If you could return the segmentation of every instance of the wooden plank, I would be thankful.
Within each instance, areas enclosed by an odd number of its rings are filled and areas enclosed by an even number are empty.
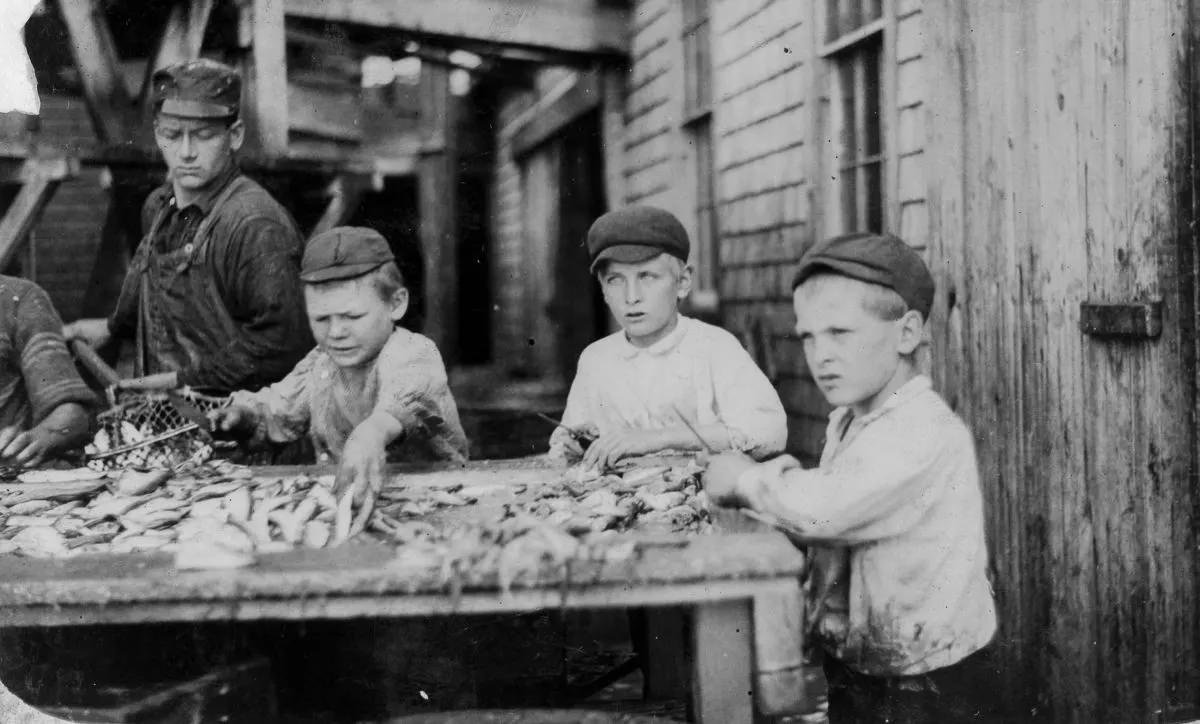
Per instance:
[[[286,0],[286,11],[289,16],[378,27],[506,45],[528,46],[575,53],[600,54],[625,53],[628,48],[628,28],[631,11],[614,4],[587,2],[558,2],[554,0],[509,0],[501,4],[487,0],[406,0],[400,3],[389,0]]]
[[[358,88],[350,86],[328,87],[307,84],[293,81],[288,83],[287,97],[289,130],[343,142],[358,143],[363,140],[362,121],[362,99]]]
[[[747,601],[735,600],[697,606],[693,613],[693,671],[692,702],[694,719],[699,724],[751,724],[753,720],[753,684],[751,673],[753,666],[752,632],[754,623],[751,606]]]
[[[103,143],[112,144],[127,143],[133,140],[138,121],[131,96],[124,82],[115,45],[102,6],[94,0],[62,0],[57,5],[70,37],[71,48],[78,68],[89,111],[98,136]]]
[[[239,15],[241,41],[250,45],[243,59],[244,98],[249,102],[243,104],[242,117],[246,125],[248,149],[265,157],[272,158],[284,156],[288,148],[289,111],[284,14],[285,0],[244,0]]]
[[[26,161],[21,173],[25,180],[20,190],[9,206],[0,222],[0,269],[4,269],[22,248],[39,216],[68,172],[67,162],[62,159],[55,159],[45,163],[35,160]]]
[[[419,173],[420,236],[424,267],[425,333],[434,340],[447,364],[454,364],[458,331],[458,257],[456,219],[456,174],[457,166],[455,105],[449,89],[449,70],[447,66],[423,62],[420,81],[422,134],[426,147],[419,160]]]
[[[804,598],[798,581],[790,590],[756,597],[753,605],[755,686],[757,709],[762,715],[775,716],[804,711],[807,700],[804,683],[803,641]]]
[[[574,81],[564,92],[534,115],[528,117],[525,122],[513,132],[511,143],[514,157],[522,157],[553,136],[559,133],[569,124],[601,105],[604,94],[601,71],[590,70],[576,74]]]
[[[623,65],[608,66],[602,70],[601,88],[602,92],[601,131],[604,156],[605,198],[609,211],[625,205],[625,179],[624,172],[625,160],[622,142],[626,134],[625,117],[627,97],[626,92],[626,81],[629,76],[628,68]]]

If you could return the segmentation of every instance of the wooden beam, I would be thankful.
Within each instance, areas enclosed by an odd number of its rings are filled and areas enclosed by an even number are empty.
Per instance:
[[[194,60],[200,57],[204,35],[215,4],[215,0],[179,0],[172,7],[157,48],[147,66],[142,88],[143,107],[148,107],[151,96],[151,77],[156,70],[181,62]]]
[[[502,3],[491,0],[344,0],[287,0],[287,14],[291,16],[388,28],[431,35],[454,37],[503,45],[542,48],[585,54],[625,54],[629,46],[629,10],[580,0],[508,0]]]
[[[458,325],[457,253],[456,214],[456,157],[454,105],[449,86],[449,68],[438,64],[423,63],[420,80],[422,136],[426,145],[419,162],[419,224],[424,274],[424,288],[425,334],[434,340],[448,364],[455,360]]]
[[[242,115],[246,125],[248,147],[268,158],[280,157],[286,154],[288,146],[288,89],[286,69],[286,41],[283,0],[239,0],[239,43],[245,51],[243,62],[243,96]]]
[[[624,154],[625,114],[627,93],[626,82],[628,71],[624,64],[603,69],[601,129],[604,159],[605,193],[607,207],[610,211],[625,205],[625,158]]]
[[[289,129],[323,138],[358,144],[363,139],[362,122],[362,99],[356,87],[331,87],[291,81],[287,87],[288,115]]]
[[[0,269],[6,268],[21,248],[28,237],[30,231],[62,180],[77,173],[77,168],[64,158],[51,159],[31,159],[24,163],[21,175],[23,182],[20,190],[0,221]]]
[[[103,9],[93,0],[61,0],[58,4],[63,21],[67,28],[89,110],[96,131],[102,142],[110,144],[123,144],[133,141],[137,122],[132,99],[124,82],[116,49]]]
[[[331,183],[329,189],[330,198],[325,210],[320,218],[309,233],[309,239],[330,229],[343,224],[352,216],[359,206],[363,194],[371,185],[371,179],[348,174],[343,174],[336,177]]]
[[[562,130],[566,126],[586,113],[601,106],[604,94],[602,73],[592,70],[579,73],[573,84],[554,100],[537,113],[530,115],[522,126],[515,131],[512,140],[512,152],[515,157],[521,157]]]

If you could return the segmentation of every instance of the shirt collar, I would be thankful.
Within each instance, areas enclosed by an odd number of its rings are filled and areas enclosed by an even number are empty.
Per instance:
[[[624,334],[621,335],[621,356],[625,359],[632,359],[640,355],[655,356],[663,356],[678,347],[691,323],[690,319],[680,314],[675,328],[662,339],[647,347],[639,347],[632,344]]]
[[[196,207],[203,215],[208,215],[212,210],[217,197],[240,172],[238,165],[235,161],[231,161],[226,168],[202,194],[184,208]],[[176,205],[176,200],[172,193],[171,200],[172,207]]]
[[[889,411],[897,408],[922,393],[932,388],[932,383],[929,377],[923,374],[918,374],[899,388],[877,409],[858,419],[856,424],[861,426],[881,417]],[[829,413],[828,419],[835,425],[840,425],[845,418],[852,410],[848,407],[838,407]]]

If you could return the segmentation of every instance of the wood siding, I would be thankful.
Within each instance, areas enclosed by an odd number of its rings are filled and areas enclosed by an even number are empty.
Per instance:
[[[935,377],[977,436],[1002,620],[1001,648],[1008,680],[1001,690],[1025,695],[1021,715],[1039,713],[1054,721],[1173,721],[1171,711],[1196,702],[1200,681],[1196,591],[1195,388],[1192,248],[1188,199],[1189,119],[1185,80],[1189,13],[1185,0],[1092,3],[1079,0],[926,0],[929,219],[939,291],[934,317]],[[1119,340],[1084,336],[1078,327],[1080,302],[1152,301],[1164,301],[1163,336],[1154,340]]]

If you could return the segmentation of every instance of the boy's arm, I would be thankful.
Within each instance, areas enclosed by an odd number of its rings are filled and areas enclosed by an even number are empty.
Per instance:
[[[313,368],[320,353],[318,349],[313,349],[282,380],[255,392],[240,390],[231,394],[229,407],[245,417],[237,422],[254,429],[256,438],[282,443],[292,442],[304,436],[310,425],[310,388]]]
[[[783,451],[787,437],[787,417],[777,391],[736,338],[723,336],[719,344],[713,344],[712,379],[717,403],[717,411],[728,442],[724,448],[745,452],[758,460]]]
[[[86,408],[75,402],[64,402],[56,407],[40,422],[28,430],[22,431],[15,427],[0,428],[0,460],[9,461],[19,466],[36,466],[58,453],[83,443],[87,439],[89,417]]]
[[[431,438],[438,437],[465,445],[465,435],[456,423],[458,411],[446,408],[455,404],[449,389],[448,376],[440,354],[432,341],[418,335],[394,333],[381,352],[375,368],[379,371],[379,396],[372,415],[381,414],[390,417],[395,426],[387,425],[388,443],[402,435],[425,434]]]
[[[936,444],[904,443],[893,441],[891,445],[863,445],[840,456],[835,467],[802,469],[787,456],[749,467],[738,474],[729,498],[741,505],[783,519],[812,541],[840,545],[852,545],[886,538],[908,530],[924,516],[935,494],[936,475],[930,474],[938,465],[939,448]]]
[[[563,427],[557,427],[550,433],[548,457],[570,461],[579,460],[585,452],[582,447],[567,428],[574,430],[586,430],[592,433],[597,433],[590,409],[592,378],[586,350],[579,360],[576,374],[570,388],[562,417]]]

